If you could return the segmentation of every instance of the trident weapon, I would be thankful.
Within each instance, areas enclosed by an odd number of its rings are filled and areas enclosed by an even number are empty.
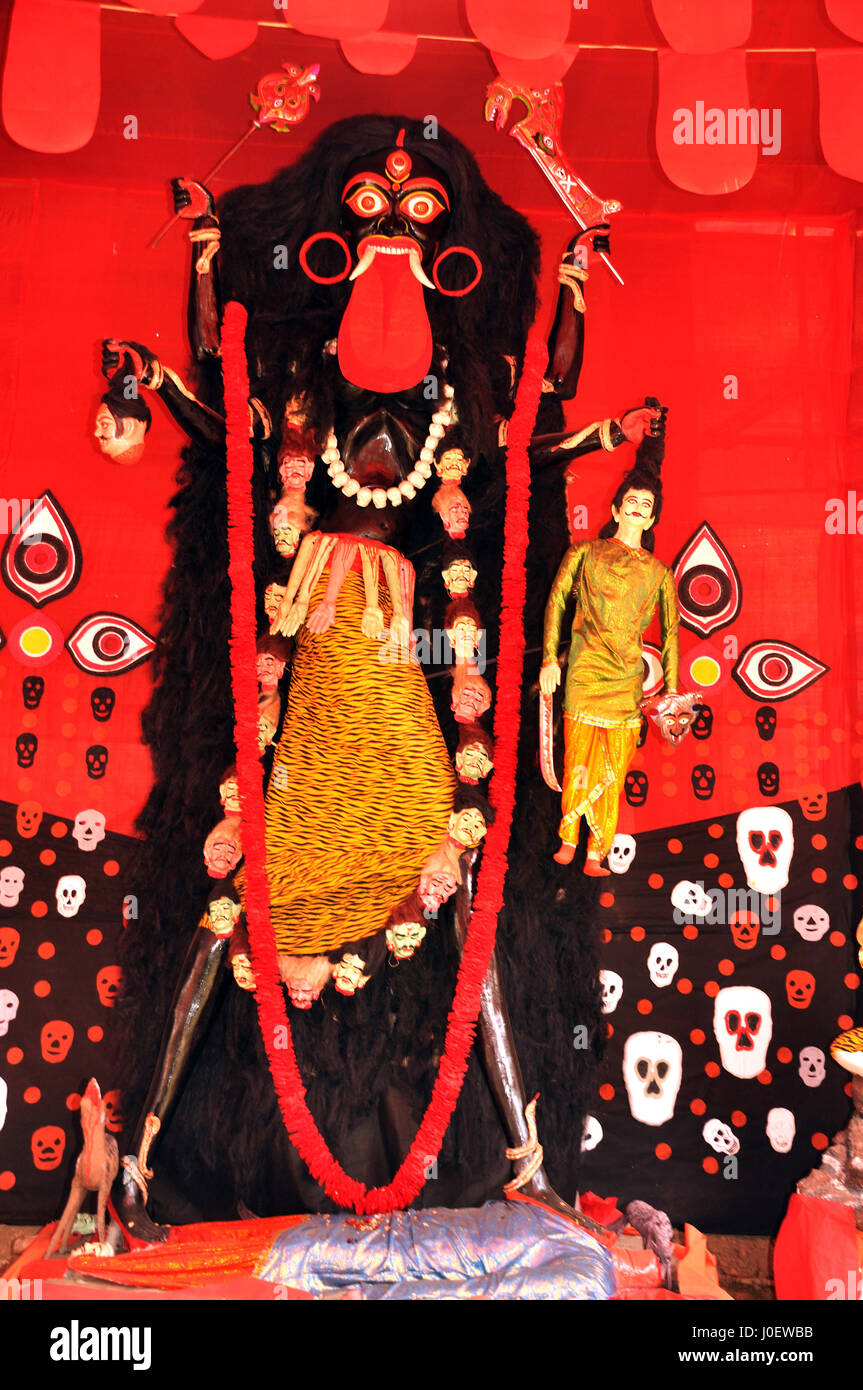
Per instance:
[[[518,100],[526,107],[526,114],[511,127],[508,133],[529,152],[577,222],[585,230],[605,222],[610,215],[622,209],[618,200],[601,200],[578,176],[561,147],[560,140],[564,102],[563,84],[558,82],[544,89],[529,88],[498,77],[487,88],[484,109],[484,120],[494,123],[496,130],[503,131],[514,101]],[[624,282],[606,254],[600,251],[601,259],[622,286]]]
[[[282,65],[282,71],[264,75],[259,81],[255,92],[250,94],[249,99],[256,115],[245,132],[200,181],[205,186],[218,173],[256,131],[267,125],[278,133],[286,133],[305,119],[308,113],[310,100],[319,101],[320,89],[316,81],[320,71],[319,63],[305,68],[294,62],[287,62]],[[181,215],[178,211],[163,225],[150,244],[149,250],[155,248]]]

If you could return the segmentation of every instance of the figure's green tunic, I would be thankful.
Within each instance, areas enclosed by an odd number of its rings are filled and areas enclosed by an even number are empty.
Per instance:
[[[637,718],[643,685],[642,634],[648,626],[658,605],[661,630],[661,655],[666,689],[677,690],[679,655],[678,635],[679,613],[672,570],[644,549],[633,549],[614,538],[584,542],[568,549],[558,570],[545,611],[543,663],[557,661],[565,610],[572,592],[576,604],[566,678],[564,708],[569,715],[578,715],[582,721],[609,728]]]

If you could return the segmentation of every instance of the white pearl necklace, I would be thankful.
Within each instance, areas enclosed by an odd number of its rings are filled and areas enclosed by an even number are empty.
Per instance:
[[[446,399],[444,405],[434,412],[427,437],[413,469],[401,483],[388,489],[363,487],[348,474],[341,458],[335,433],[330,432],[322,456],[333,484],[347,497],[354,497],[358,506],[366,507],[371,503],[380,510],[388,504],[398,506],[405,500],[413,499],[431,477],[433,460],[438,444],[452,421],[454,388],[445,384],[442,391]]]

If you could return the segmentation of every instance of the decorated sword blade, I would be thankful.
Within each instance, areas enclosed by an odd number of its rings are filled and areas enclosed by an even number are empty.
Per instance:
[[[503,132],[515,99],[526,107],[526,115],[512,125],[508,133],[520,143],[533,158],[579,225],[585,230],[607,221],[609,216],[621,210],[620,201],[600,199],[576,173],[560,145],[564,99],[563,84],[558,82],[542,90],[525,87],[498,77],[487,87],[483,118]],[[601,252],[600,257],[621,285],[623,280],[605,253]]]
[[[554,766],[553,727],[553,695],[540,693],[540,735],[539,739],[540,759],[540,766],[543,779],[548,786],[553,790],[560,793],[562,789],[557,779]]]

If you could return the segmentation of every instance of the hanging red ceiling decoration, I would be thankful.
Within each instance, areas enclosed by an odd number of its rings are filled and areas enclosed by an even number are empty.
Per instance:
[[[579,51],[577,45],[566,45],[547,58],[532,60],[514,57],[494,50],[490,55],[500,77],[511,83],[528,88],[543,89],[561,81],[572,65]]]
[[[349,38],[366,38],[381,29],[387,17],[388,0],[327,0],[326,5],[322,5],[320,0],[290,0],[289,6],[278,11],[286,23],[304,35],[341,40]]]
[[[101,90],[100,13],[98,5],[72,0],[16,0],[10,24],[2,93],[2,115],[7,134],[22,147],[41,153],[62,154],[83,148],[93,136],[99,112]]]
[[[476,36],[489,50],[524,60],[546,59],[558,52],[566,42],[572,15],[570,0],[533,0],[528,13],[522,0],[466,0],[466,16],[471,29]]]
[[[863,9],[858,0],[825,0],[827,16],[834,26],[853,39],[863,43]]]
[[[826,162],[835,173],[848,178],[863,180],[863,49],[820,50],[816,55],[819,90],[819,132],[822,151]]]
[[[205,56],[212,60],[220,60],[236,55],[252,45],[257,38],[258,24],[253,20],[190,16],[179,14],[174,21],[175,27],[182,36]]]
[[[752,19],[752,0],[723,0],[722,5],[705,5],[702,0],[651,0],[654,16],[669,46],[680,53],[698,54],[715,53],[744,44],[750,36]]]
[[[656,124],[656,149],[663,171],[676,187],[699,194],[721,194],[737,191],[752,179],[757,165],[759,148],[768,147],[773,137],[772,112],[753,112],[754,122],[747,115],[750,105],[745,53],[736,51],[705,55],[676,53],[666,49],[658,52],[659,91]]]
[[[359,72],[370,75],[393,76],[405,69],[414,57],[417,45],[416,36],[386,32],[346,38],[340,42],[340,50],[347,62]]]

